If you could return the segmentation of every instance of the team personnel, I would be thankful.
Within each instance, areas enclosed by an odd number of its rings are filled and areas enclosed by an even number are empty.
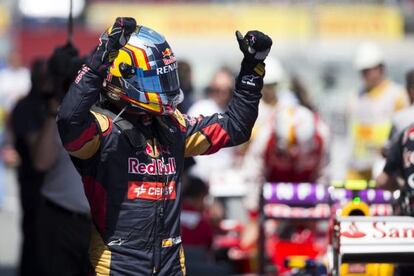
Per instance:
[[[12,123],[15,135],[17,149],[21,155],[22,165],[19,171],[19,179],[22,185],[22,198],[29,211],[30,219],[35,219],[35,227],[30,230],[34,240],[30,242],[36,246],[34,252],[23,252],[24,256],[31,253],[29,258],[34,260],[40,271],[26,270],[24,275],[40,275],[44,276],[65,275],[86,275],[89,269],[88,254],[88,249],[91,225],[89,205],[85,196],[80,176],[73,165],[68,154],[63,147],[59,135],[56,123],[57,108],[64,93],[68,88],[81,64],[75,62],[77,50],[70,45],[57,48],[48,62],[37,62],[36,76],[33,89],[29,95],[17,104],[12,114]],[[36,192],[40,188],[40,196],[37,202],[32,202],[37,199]]]
[[[414,184],[414,163],[412,159],[414,148],[414,125],[410,125],[393,141],[387,153],[386,165],[383,170],[376,179],[378,187],[392,191],[398,190],[402,190],[401,196],[406,196],[408,200],[403,202],[407,206],[402,206],[403,215],[408,215],[413,216],[414,214],[413,210],[414,204],[413,198]],[[414,271],[414,266],[410,265],[400,265],[398,275],[413,275]]]
[[[40,59],[33,62],[31,69],[31,80],[32,86],[28,95],[17,102],[11,113],[10,122],[13,134],[14,146],[19,154],[20,160],[17,169],[17,176],[19,187],[20,207],[22,212],[21,225],[22,234],[21,253],[19,268],[19,276],[32,275],[41,275],[39,269],[37,259],[33,257],[37,255],[37,234],[36,225],[39,207],[41,200],[41,188],[45,174],[35,168],[31,151],[31,144],[34,144],[33,133],[39,132],[45,120],[46,115],[45,108],[44,94],[50,92],[51,88],[47,70],[47,60]]]
[[[236,33],[240,48],[244,55],[239,76],[237,77],[232,100],[226,112],[205,117],[193,118],[182,115],[176,108],[182,99],[178,81],[176,57],[163,36],[145,26],[137,26],[133,18],[118,18],[112,27],[101,36],[99,45],[72,85],[62,104],[57,121],[62,140],[82,178],[89,203],[94,224],[90,252],[90,259],[96,275],[185,275],[184,255],[181,244],[179,217],[181,196],[180,178],[185,156],[212,154],[221,148],[233,146],[248,141],[256,117],[264,73],[264,61],[272,44],[271,38],[258,31],[250,31],[243,37],[240,33]],[[98,104],[99,108],[92,105]]]
[[[391,118],[394,112],[402,109],[408,106],[408,101],[407,96],[403,88],[385,77],[385,61],[383,53],[376,44],[368,43],[363,43],[357,51],[354,63],[355,67],[359,72],[363,81],[363,86],[356,97],[351,100],[350,105],[350,114],[351,156],[348,166],[348,179],[362,179],[371,180],[374,166],[378,165],[382,159],[381,154],[381,149],[386,142],[389,136],[391,128]]]
[[[246,204],[253,214],[257,211],[258,191],[261,183],[268,182],[313,182],[326,180],[327,176],[325,169],[328,163],[329,143],[329,130],[327,126],[317,114],[300,105],[277,105],[272,114],[268,119],[266,127],[262,127],[260,131],[252,142],[246,154],[243,166],[243,171],[251,191],[253,191],[248,193]]]
[[[327,181],[327,170],[329,146],[329,130],[325,123],[320,119],[318,115],[302,105],[277,104],[267,122],[260,130],[251,144],[246,154],[242,169],[244,174],[248,192],[245,198],[245,204],[248,210],[250,220],[242,236],[241,248],[252,248],[256,243],[259,235],[257,222],[260,186],[266,182],[308,182]]]
[[[403,187],[398,184],[403,182],[408,190],[414,190],[414,165],[411,157],[414,150],[414,125],[411,125],[405,129],[391,145],[387,153],[386,165],[385,166],[382,173],[377,177],[377,185],[382,188],[393,191]]]
[[[406,73],[406,82],[405,84],[410,103],[410,106],[394,114],[392,120],[392,133],[391,138],[395,137],[407,127],[413,123],[414,123],[414,69]]]
[[[222,67],[213,76],[206,90],[207,98],[195,102],[188,111],[187,115],[194,117],[201,115],[205,116],[217,113],[222,113],[226,111],[230,102],[234,85],[234,76],[228,68]],[[235,163],[236,152],[235,148],[227,148],[222,150],[213,156],[206,158],[202,156],[198,156],[194,157],[195,163],[190,169],[189,174],[200,178],[208,184],[213,176],[217,174],[222,174],[223,170],[228,170],[234,167]]]
[[[259,113],[254,127],[253,138],[254,138],[256,132],[259,132],[262,126],[266,126],[269,117],[274,111],[277,105],[293,105],[298,104],[298,101],[291,91],[286,90],[280,88],[280,83],[285,79],[286,75],[285,71],[282,66],[279,60],[273,57],[269,56],[266,61],[266,75],[264,79],[264,83],[262,91],[262,98],[259,105]]]

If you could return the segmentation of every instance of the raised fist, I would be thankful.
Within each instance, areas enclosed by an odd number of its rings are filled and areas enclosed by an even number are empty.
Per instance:
[[[134,18],[124,17],[118,17],[112,27],[110,28],[102,34],[99,40],[99,44],[94,51],[87,60],[87,64],[89,68],[90,68],[102,76],[105,76],[107,70],[111,65],[114,59],[117,57],[119,49],[126,45],[132,33],[136,30],[137,26],[136,22]]]
[[[244,37],[239,31],[236,31],[236,37],[239,44],[240,49],[243,53],[246,62],[251,63],[257,63],[263,61],[267,56],[271,48],[272,44],[272,39],[265,34],[259,31],[253,30],[255,31],[248,31]]]

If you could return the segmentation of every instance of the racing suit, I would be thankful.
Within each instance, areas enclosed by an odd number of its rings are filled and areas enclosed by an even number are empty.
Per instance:
[[[394,177],[403,179],[405,184],[404,188],[404,192],[408,193],[412,196],[414,193],[414,161],[413,157],[414,149],[414,125],[412,124],[402,132],[401,132],[392,144],[389,150],[386,161],[383,171],[387,174]]]
[[[413,157],[414,151],[414,124],[411,124],[403,130],[400,134],[396,135],[395,139],[393,140],[388,152],[385,165],[383,169],[383,175],[384,173],[394,180],[392,187],[383,187],[392,190],[400,190],[400,197],[397,203],[394,207],[394,212],[401,216],[414,216],[414,161]],[[414,266],[411,264],[399,264],[397,275],[414,275]],[[402,187],[397,184],[399,179],[403,179],[404,186]],[[379,181],[379,185],[384,185],[383,181]],[[377,180],[377,186],[378,184],[378,178]]]
[[[260,85],[254,86],[243,85],[243,78],[238,78],[232,100],[226,112],[205,117],[193,118],[183,115],[177,110],[172,115],[158,116],[147,115],[134,117],[127,114],[117,118],[111,111],[103,109],[90,110],[98,100],[103,80],[85,65],[72,85],[61,106],[57,121],[61,138],[82,178],[86,195],[90,204],[94,227],[90,249],[90,259],[96,275],[185,275],[184,254],[181,246],[180,227],[180,202],[181,195],[180,178],[185,157],[211,154],[222,148],[238,145],[248,140],[257,115],[262,81],[260,76]]]

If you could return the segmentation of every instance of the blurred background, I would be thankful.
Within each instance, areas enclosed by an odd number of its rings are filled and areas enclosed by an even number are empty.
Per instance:
[[[279,89],[294,90],[292,86],[299,83],[306,90],[308,103],[317,111],[330,128],[331,137],[329,173],[331,179],[343,179],[346,175],[349,150],[345,145],[348,140],[348,103],[351,95],[356,95],[362,86],[360,73],[355,67],[355,56],[360,43],[371,40],[381,49],[386,76],[404,87],[406,72],[414,67],[413,51],[414,47],[414,0],[329,0],[263,0],[249,1],[229,0],[223,1],[193,0],[150,0],[144,1],[122,0],[73,0],[73,43],[82,56],[89,53],[94,47],[101,32],[111,25],[117,16],[131,16],[137,19],[138,23],[152,28],[165,35],[179,60],[186,62],[191,72],[191,86],[193,102],[207,95],[214,74],[221,68],[225,67],[236,74],[242,59],[234,35],[235,29],[244,33],[251,29],[261,30],[272,37],[274,44],[269,56],[279,59],[282,72],[278,85]],[[48,58],[56,47],[65,44],[67,40],[69,0],[0,0],[0,92],[2,149],[4,168],[0,173],[0,275],[17,275],[21,240],[21,216],[18,184],[16,178],[16,165],[20,161],[10,148],[13,143],[9,140],[7,132],[8,116],[19,98],[26,96],[30,89],[29,69],[36,58]]]

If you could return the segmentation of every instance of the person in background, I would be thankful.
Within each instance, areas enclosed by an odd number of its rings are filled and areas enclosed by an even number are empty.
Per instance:
[[[391,127],[391,117],[395,112],[404,108],[408,105],[408,100],[403,88],[386,78],[385,65],[385,59],[383,53],[376,44],[367,42],[360,45],[355,55],[354,65],[360,74],[363,82],[363,86],[360,90],[357,96],[351,99],[349,107],[349,114],[351,149],[351,155],[348,166],[348,179],[361,179],[370,180],[376,167],[382,165],[381,149],[385,144],[390,133]]]
[[[194,92],[193,90],[192,75],[192,69],[189,63],[185,61],[179,61],[177,62],[178,70],[178,74],[180,82],[180,87],[184,94],[184,98],[182,102],[178,105],[178,109],[183,113],[186,114],[194,102],[193,96]]]
[[[192,107],[188,110],[188,115],[192,116],[195,115],[204,115],[204,116],[218,112],[222,112],[226,111],[228,105],[231,99],[232,95],[232,89],[234,86],[234,76],[230,69],[226,67],[222,67],[214,74],[206,90],[207,99],[202,99],[194,103]]]
[[[29,92],[31,84],[30,77],[30,73],[28,69],[22,65],[21,58],[18,52],[10,52],[7,61],[6,67],[0,70],[0,209],[2,208],[4,199],[4,190],[6,177],[5,176],[5,170],[7,165],[16,165],[18,161],[18,157],[16,152],[12,145],[10,134],[8,126],[9,115],[17,100],[25,96]]]
[[[303,83],[299,76],[295,75],[292,77],[291,84],[291,88],[299,103],[301,105],[307,108],[312,111],[316,111],[314,105],[311,100],[309,96],[309,93],[306,87]]]
[[[28,95],[19,101],[11,112],[11,126],[13,134],[14,145],[20,157],[20,162],[17,168],[17,176],[19,187],[19,194],[22,213],[21,225],[22,235],[22,243],[20,253],[19,276],[32,275],[36,276],[40,274],[37,264],[36,229],[36,223],[38,215],[38,208],[41,196],[40,191],[43,180],[44,173],[36,169],[32,161],[32,155],[29,146],[29,141],[33,141],[32,134],[40,129],[45,118],[43,94],[50,93],[51,86],[47,71],[47,62],[43,59],[39,59],[33,62],[31,69],[31,80],[32,86]]]
[[[38,206],[34,232],[36,244],[35,254],[30,256],[38,261],[39,275],[87,275],[89,269],[88,250],[91,224],[88,203],[85,196],[80,176],[74,167],[68,154],[62,146],[57,129],[56,121],[57,109],[70,82],[74,78],[76,70],[72,70],[72,63],[76,63],[77,50],[69,44],[63,47],[57,48],[47,63],[41,63],[43,80],[37,94],[22,100],[16,107],[14,113],[14,125],[16,140],[20,143],[19,148],[24,150],[22,158],[26,170],[30,168],[33,172],[43,174],[40,191],[40,198]],[[79,63],[75,67],[81,67]],[[29,183],[34,186],[34,182]]]
[[[206,197],[208,196],[209,188],[201,179],[194,177],[189,177],[183,184],[183,194],[182,211],[180,217],[182,239],[184,250],[186,254],[186,263],[188,275],[210,275],[223,276],[231,274],[229,267],[214,262],[213,255],[211,251],[213,240],[213,228],[209,221],[210,219],[206,212]]]
[[[259,132],[262,126],[262,125],[266,125],[269,118],[278,104],[281,105],[296,105],[298,102],[298,100],[292,92],[288,90],[281,89],[280,84],[286,79],[286,74],[279,60],[273,57],[269,57],[266,62],[267,70],[266,74],[264,78],[264,85],[262,91],[263,96],[260,102],[259,107],[259,114],[255,124],[253,135],[252,139],[254,139],[256,132]]]
[[[53,86],[53,94],[46,95],[45,101],[47,115],[42,126],[35,135],[35,139],[29,146],[33,155],[33,162],[36,169],[44,172],[45,174],[41,191],[42,197],[40,204],[37,225],[38,259],[42,275],[87,275],[89,268],[88,247],[89,249],[91,222],[89,204],[85,195],[80,175],[73,165],[68,154],[63,146],[58,133],[56,118],[59,106],[82,64],[84,59],[78,58],[78,51],[70,43],[56,49],[47,63]],[[58,224],[59,230],[55,229]]]
[[[232,90],[234,86],[234,76],[228,68],[222,67],[214,74],[207,88],[207,99],[202,99],[194,103],[188,111],[188,115],[193,117],[206,116],[216,113],[221,113],[225,112],[232,97]],[[195,156],[194,158],[196,163],[190,170],[190,174],[196,176],[209,184],[210,176],[215,172],[220,171],[233,167],[235,156],[235,148],[226,148],[207,158],[204,156]]]
[[[262,99],[266,102],[271,102],[275,105],[275,99],[279,103],[286,105],[294,105],[299,103],[299,99],[295,93],[295,92],[290,90],[283,87],[283,83],[287,83],[289,81],[289,77],[282,65],[282,64],[277,58],[273,57],[268,61],[267,67],[271,68],[269,74],[265,76],[263,93],[269,97],[272,93],[272,98],[275,94],[277,99],[268,98],[270,99]]]
[[[8,60],[8,65],[4,69],[0,70],[0,103],[7,113],[11,111],[17,101],[25,96],[29,93],[31,86],[31,81],[30,72],[27,68],[22,65],[21,57],[17,51],[9,53]]]
[[[277,88],[278,84],[282,81],[284,74],[283,68],[278,60],[274,58],[269,56],[266,62],[267,67],[267,71],[264,79],[264,83],[262,91],[262,98],[259,104],[259,113],[258,118],[256,121],[254,131],[261,126],[272,111],[276,105],[278,100],[277,95]]]
[[[183,185],[183,197],[181,219],[182,238],[184,247],[189,246],[198,247],[207,253],[212,244],[213,230],[208,220],[205,215],[205,200],[208,195],[208,187],[201,179],[194,177],[188,177],[186,185]]]
[[[329,128],[316,113],[300,105],[278,105],[273,111],[266,125],[262,127],[251,144],[245,156],[242,167],[242,171],[247,187],[247,191],[245,199],[245,205],[249,213],[250,220],[242,237],[242,247],[249,248],[257,239],[257,221],[260,186],[266,182],[290,182],[299,183],[304,182],[317,183],[324,183],[328,182],[327,168],[329,161]]]
[[[411,157],[414,150],[414,125],[413,123],[401,132],[392,140],[386,156],[386,163],[381,173],[376,178],[377,187],[392,191],[400,190],[400,197],[407,197],[402,200],[405,206],[397,206],[404,212],[398,215],[413,216],[414,214],[414,178],[413,180],[414,172],[414,164],[412,161]],[[406,275],[414,275],[414,265],[399,265],[397,275],[405,276]]]
[[[407,72],[405,80],[406,80],[406,91],[410,102],[410,106],[402,110],[395,113],[392,118],[392,131],[390,137],[396,137],[400,133],[407,127],[413,123],[414,123],[414,69]]]
[[[281,105],[275,108],[267,123],[266,127],[263,127],[252,142],[245,156],[242,168],[246,180],[250,187],[249,191],[256,191],[261,184],[265,182],[293,182],[295,183],[306,182],[326,181],[327,177],[325,169],[327,167],[329,159],[329,128],[316,113],[300,105]],[[257,192],[249,192],[246,201],[248,209],[254,212],[257,208],[257,201],[259,197]]]

